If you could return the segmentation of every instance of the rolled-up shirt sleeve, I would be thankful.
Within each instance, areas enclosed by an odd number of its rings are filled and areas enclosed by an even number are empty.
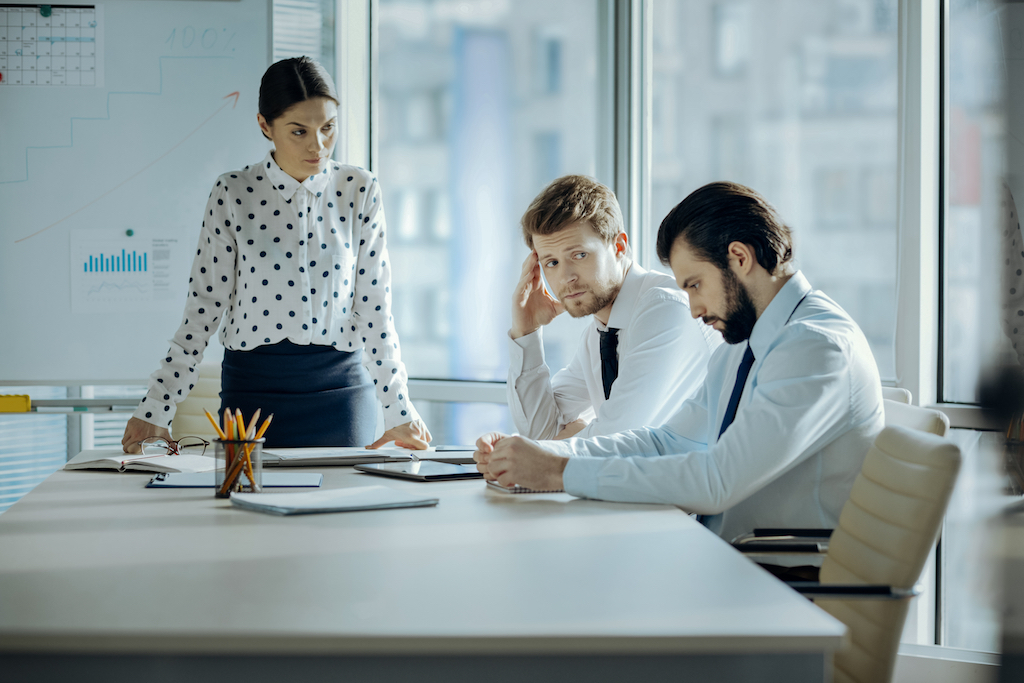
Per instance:
[[[507,391],[511,416],[520,434],[536,439],[553,439],[562,426],[578,418],[591,408],[591,401],[583,372],[581,358],[585,355],[583,349],[589,329],[585,330],[580,342],[580,346],[567,367],[560,370],[551,378],[549,369],[545,362],[542,329],[516,339],[509,338],[510,361]]]

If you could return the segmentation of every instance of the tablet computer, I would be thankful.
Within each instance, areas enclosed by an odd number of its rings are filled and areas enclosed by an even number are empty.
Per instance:
[[[408,463],[389,463],[356,465],[355,469],[364,472],[377,475],[424,481],[434,481],[460,479],[480,479],[483,475],[475,467],[471,466],[433,461],[422,460]]]

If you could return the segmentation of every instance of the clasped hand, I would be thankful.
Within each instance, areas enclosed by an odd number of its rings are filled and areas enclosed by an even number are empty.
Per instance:
[[[494,431],[480,437],[476,443],[476,450],[473,456],[479,470],[488,481],[495,481],[504,486],[516,485],[539,490],[555,490],[563,488],[562,474],[569,459],[557,456],[545,450],[535,441],[519,436],[509,436]]]

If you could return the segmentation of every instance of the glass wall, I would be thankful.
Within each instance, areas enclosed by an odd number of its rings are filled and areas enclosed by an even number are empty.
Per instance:
[[[753,187],[777,207],[794,232],[797,264],[815,287],[824,291],[852,315],[868,338],[883,379],[895,378],[893,349],[896,305],[896,278],[898,47],[897,0],[654,0],[653,29],[652,231],[668,211],[692,191],[710,181],[729,180]]]
[[[521,235],[519,218],[539,191],[552,180],[568,173],[591,175],[610,185],[611,136],[600,134],[612,111],[605,56],[612,46],[601,38],[605,3],[595,0],[494,2],[481,0],[452,3],[423,0],[381,0],[379,7],[379,155],[375,162],[387,208],[393,279],[393,312],[410,376],[424,378],[503,381],[507,373],[511,295],[528,252]],[[457,435],[475,429],[510,428],[506,408],[476,404],[449,410],[445,430]],[[565,366],[586,323],[562,315],[543,331],[548,362],[553,369]]]

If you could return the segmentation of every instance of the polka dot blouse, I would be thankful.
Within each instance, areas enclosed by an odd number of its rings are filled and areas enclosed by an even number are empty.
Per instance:
[[[1002,202],[1003,233],[1002,238],[1002,251],[1004,258],[1002,273],[1002,319],[1004,331],[1011,342],[1020,363],[1024,364],[1024,235],[1021,230],[1020,221],[1014,199],[1008,187],[1004,184]]]
[[[269,154],[260,164],[218,177],[208,202],[189,282],[188,298],[183,319],[159,368],[150,378],[150,389],[133,416],[154,424],[169,427],[177,405],[194,385],[196,368],[210,337],[218,328],[224,348],[242,351],[287,340],[299,345],[325,345],[349,352],[361,349],[383,408],[386,430],[419,417],[408,398],[407,378],[390,309],[390,263],[386,247],[386,222],[377,178],[365,170],[332,162],[323,172],[299,182],[283,171]]]

